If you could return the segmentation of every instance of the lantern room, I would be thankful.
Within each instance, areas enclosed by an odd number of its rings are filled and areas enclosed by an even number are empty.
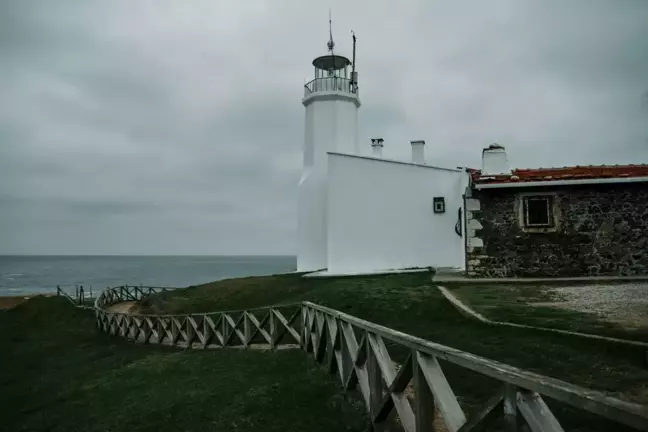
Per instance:
[[[333,77],[349,79],[349,66],[351,66],[351,61],[343,56],[335,55],[326,55],[316,58],[312,63],[315,69],[315,79]]]

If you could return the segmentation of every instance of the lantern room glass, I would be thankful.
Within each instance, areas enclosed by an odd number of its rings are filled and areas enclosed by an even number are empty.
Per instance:
[[[342,78],[349,79],[348,70],[348,65],[345,65],[344,67],[336,69],[333,68],[326,70],[315,67],[315,79],[326,78],[336,77],[337,78]]]

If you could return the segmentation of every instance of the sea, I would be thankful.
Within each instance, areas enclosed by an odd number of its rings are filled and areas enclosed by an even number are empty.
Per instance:
[[[99,292],[107,287],[123,285],[137,285],[167,287],[185,287],[233,277],[279,274],[296,271],[296,256],[290,256],[48,256],[23,255],[17,256],[0,255],[0,296],[14,296],[40,294],[55,292],[57,286],[68,292],[74,292],[77,286],[83,286],[85,291]]]

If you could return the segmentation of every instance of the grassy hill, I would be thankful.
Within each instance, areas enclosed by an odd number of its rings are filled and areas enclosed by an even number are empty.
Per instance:
[[[284,431],[296,430],[319,431],[366,431],[364,408],[346,397],[329,377],[300,351],[256,352],[237,350],[180,350],[172,348],[136,345],[98,333],[95,329],[93,313],[75,309],[63,298],[36,298],[7,312],[0,312],[0,431],[153,431]]]
[[[303,278],[298,275],[287,275],[230,279],[157,295],[144,300],[141,305],[144,312],[184,313],[239,309],[307,300],[337,309],[364,319],[440,343],[536,372],[642,403],[648,403],[648,393],[641,383],[648,383],[648,371],[644,366],[645,353],[641,350],[587,339],[538,331],[486,325],[465,318],[454,309],[432,284],[429,273],[404,274],[339,278]],[[454,386],[468,395],[481,393],[472,376],[468,380],[463,370],[453,370]],[[582,314],[573,313],[573,320],[582,320]],[[484,383],[483,393],[490,391],[489,385]]]
[[[157,432],[183,430],[282,431],[367,430],[364,409],[356,399],[343,394],[334,380],[300,351],[184,350],[166,347],[136,345],[95,331],[93,313],[74,309],[66,300],[55,298],[36,298],[10,311],[0,313],[0,410],[3,431],[92,431],[121,430]],[[138,305],[143,312],[187,313],[238,309],[309,300],[406,332],[507,363],[646,404],[648,372],[643,366],[643,351],[564,335],[484,325],[467,319],[454,310],[430,282],[429,273],[384,276],[325,279],[307,279],[292,275],[232,279],[148,297]],[[466,410],[491,394],[495,386],[491,380],[442,362],[444,371]],[[566,430],[588,431],[623,430],[595,417],[553,405]],[[388,345],[396,361],[405,354]]]

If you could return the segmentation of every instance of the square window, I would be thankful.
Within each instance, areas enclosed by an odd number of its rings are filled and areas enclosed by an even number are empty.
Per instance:
[[[524,212],[523,214],[525,227],[530,227],[549,228],[554,227],[553,206],[553,196],[547,195],[542,195],[538,196],[528,196],[523,198]]]
[[[433,209],[434,213],[444,213],[445,211],[445,204],[444,197],[434,197],[433,200]]]

